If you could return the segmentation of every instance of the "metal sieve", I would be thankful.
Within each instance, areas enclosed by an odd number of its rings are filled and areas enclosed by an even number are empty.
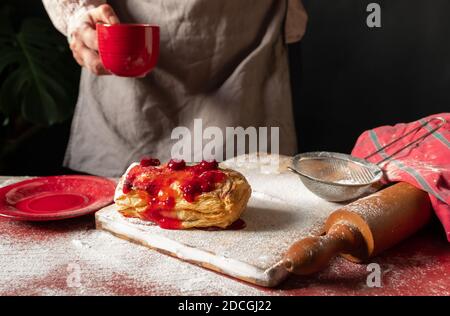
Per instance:
[[[294,157],[292,161],[292,166],[288,169],[297,174],[308,189],[323,199],[334,202],[340,202],[352,200],[365,195],[370,194],[378,190],[381,186],[380,181],[383,177],[383,172],[381,165],[409,147],[416,145],[427,137],[434,133],[448,122],[442,117],[436,117],[424,122],[424,123],[372,153],[363,159],[357,158],[346,154],[330,152],[313,152],[301,154]],[[387,156],[377,163],[372,163],[366,160],[383,151],[399,141],[427,126],[434,120],[439,120],[439,124],[420,137],[408,143],[393,153]]]

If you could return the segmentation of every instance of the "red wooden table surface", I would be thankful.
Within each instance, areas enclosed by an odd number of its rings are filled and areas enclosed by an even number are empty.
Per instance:
[[[41,223],[17,222],[0,217],[0,295],[450,295],[450,244],[446,241],[443,231],[437,222],[433,223],[419,233],[371,261],[380,265],[382,274],[382,283],[380,288],[370,288],[366,282],[369,273],[366,265],[350,263],[342,259],[336,259],[326,271],[312,277],[292,277],[276,289],[266,289],[253,286],[189,264],[117,238],[105,232],[95,230],[93,214],[79,218],[55,222]]]

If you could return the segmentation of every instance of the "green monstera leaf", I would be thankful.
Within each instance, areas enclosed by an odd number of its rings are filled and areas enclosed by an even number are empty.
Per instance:
[[[3,117],[8,119],[14,116],[21,116],[27,121],[42,126],[46,126],[62,122],[69,118],[73,111],[78,80],[77,75],[77,70],[70,58],[68,46],[63,37],[58,34],[49,21],[38,18],[31,18],[25,19],[17,30],[14,29],[10,15],[7,10],[1,10],[0,15],[0,111]]]

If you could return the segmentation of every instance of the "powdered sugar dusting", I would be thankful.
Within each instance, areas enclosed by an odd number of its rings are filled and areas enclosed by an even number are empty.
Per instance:
[[[323,272],[309,277],[292,277],[281,285],[281,289],[268,290],[246,284],[131,243],[104,232],[95,230],[93,215],[75,219],[48,223],[36,223],[18,222],[0,218],[0,295],[182,295],[378,295],[450,295],[450,254],[448,242],[437,225],[405,242],[371,261],[380,264],[382,271],[382,288],[369,288],[366,283],[368,274],[367,265],[351,263],[341,258],[334,260],[329,268]],[[71,265],[79,265],[80,275],[79,286],[69,286],[72,272]],[[19,181],[21,178],[7,179],[7,184]],[[298,188],[290,187],[284,190],[298,193]],[[262,262],[268,260],[264,254],[258,259]]]
[[[108,286],[110,279],[121,279],[132,288],[136,287],[147,293],[151,292],[155,283],[172,294],[188,294],[193,293],[239,295],[250,295],[265,294],[258,289],[215,273],[158,253],[100,231],[92,230],[92,222],[88,221],[81,225],[76,225],[62,234],[57,234],[62,222],[51,223],[52,230],[45,232],[40,231],[47,224],[28,224],[16,222],[10,224],[22,231],[20,235],[25,239],[17,240],[9,238],[7,233],[3,234],[0,246],[0,256],[9,259],[0,261],[0,278],[3,282],[0,286],[0,293],[12,293],[9,284],[15,283],[14,293],[44,294],[48,295],[60,293],[93,295],[97,293],[108,294],[128,293],[133,290],[124,285],[119,288]],[[262,269],[272,266],[277,261],[292,242],[310,233],[312,224],[317,223],[337,206],[320,199],[305,189],[295,175],[279,173],[273,174],[260,173],[254,168],[249,168],[253,171],[241,170],[249,179],[255,193],[252,204],[253,209],[259,208],[259,213],[249,211],[246,215],[247,229],[233,232],[239,236],[238,245],[220,235],[226,232],[211,232],[203,231],[195,238],[196,246],[207,249],[211,244],[215,245],[215,249],[220,256],[246,260]],[[67,279],[72,275],[71,264],[80,265],[80,287],[67,287]],[[192,232],[185,231],[180,234],[185,241]],[[31,288],[36,290],[32,293],[28,293]],[[26,228],[32,228],[29,235]],[[164,235],[171,231],[162,231]]]
[[[201,268],[117,238],[105,232],[94,230],[94,216],[86,216],[82,218],[48,223],[33,223],[10,221],[6,219],[0,219],[0,295],[129,295],[157,293],[161,295],[194,295],[200,293],[207,295],[262,295],[267,294],[259,289]],[[71,283],[71,278],[79,270],[79,282]],[[10,184],[23,179],[17,179],[0,182],[0,187],[5,183]]]
[[[249,162],[245,165],[232,165],[227,161],[227,166],[237,170],[244,174],[252,187],[252,196],[242,217],[246,224],[245,229],[235,231],[231,230],[208,231],[202,230],[166,230],[142,221],[130,220],[124,217],[113,207],[107,208],[97,214],[97,220],[103,229],[110,231],[121,236],[125,236],[141,244],[168,252],[182,259],[203,263],[217,268],[224,273],[265,285],[275,284],[283,279],[287,274],[285,270],[277,264],[283,259],[283,255],[294,242],[316,232],[329,214],[342,205],[326,202],[307,190],[297,176],[285,170],[279,169],[272,173],[263,172]]]
[[[0,263],[0,294],[55,295],[59,294],[78,295],[97,295],[132,294],[142,292],[149,294],[158,289],[158,293],[173,295],[187,295],[201,293],[212,295],[218,294],[233,295],[261,295],[265,293],[255,288],[217,274],[147,249],[120,239],[104,232],[91,229],[85,231],[81,228],[49,240],[23,241],[2,238],[0,245],[0,255],[2,259]],[[70,282],[71,275],[75,271],[70,269],[71,265],[80,268],[79,286],[71,287]]]

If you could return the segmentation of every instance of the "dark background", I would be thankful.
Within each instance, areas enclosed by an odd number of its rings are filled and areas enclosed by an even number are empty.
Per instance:
[[[358,136],[365,130],[381,125],[412,121],[430,114],[450,111],[450,0],[405,0],[373,1],[351,0],[303,0],[309,15],[308,31],[301,44],[289,46],[294,104],[299,140],[300,152],[324,149],[342,152],[349,152]],[[21,174],[40,175],[62,173],[61,165],[70,125],[69,120],[63,123],[43,128],[1,161],[0,174]],[[8,1],[19,13],[16,18],[20,20],[32,16],[47,17],[40,1],[14,0]],[[366,27],[366,7],[369,2],[378,2],[382,8],[382,26],[379,30]]]
[[[309,21],[307,33],[301,44],[291,47],[292,76],[300,152],[322,149],[344,152],[349,152],[358,136],[365,130],[381,125],[412,121],[430,114],[450,111],[450,0],[397,0],[375,1],[351,0],[303,0],[309,15]],[[382,28],[369,29],[366,25],[366,6],[372,2],[380,3],[382,12]]]
[[[0,175],[41,175],[62,174],[71,172],[61,167],[70,130],[71,121],[70,116],[66,121],[49,126],[45,125],[39,125],[28,122],[24,122],[19,116],[19,125],[12,128],[6,128],[0,124]],[[35,0],[1,0],[0,9],[12,9],[13,24],[16,31],[19,32],[22,24],[27,20],[38,18],[48,21],[49,20],[41,1]],[[67,74],[64,80],[72,80],[73,73],[79,72],[79,68],[70,56],[65,52],[60,59],[66,63]],[[51,28],[52,35],[58,37],[61,44],[66,46],[67,42],[66,38],[53,28]],[[76,99],[68,93],[66,102],[70,105],[74,106]],[[0,86],[2,85],[8,73],[2,73],[0,76]],[[77,80],[73,80],[73,89],[76,93],[78,88],[78,84]],[[17,100],[17,106],[20,106],[20,100]]]

